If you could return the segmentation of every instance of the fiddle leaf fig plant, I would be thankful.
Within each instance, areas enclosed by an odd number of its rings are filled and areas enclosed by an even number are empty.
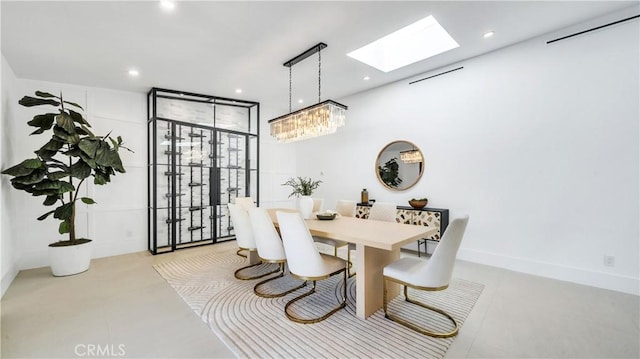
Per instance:
[[[54,243],[50,246],[78,245],[90,241],[89,239],[77,238],[75,228],[76,204],[78,200],[89,205],[96,203],[92,198],[79,196],[81,186],[88,178],[92,178],[95,185],[105,185],[116,172],[126,173],[118,152],[121,148],[132,151],[124,146],[122,139],[119,135],[114,139],[108,134],[104,136],[95,136],[90,129],[90,125],[81,113],[84,109],[78,104],[64,100],[61,92],[59,96],[36,90],[35,97],[25,96],[19,101],[20,105],[27,107],[46,105],[55,107],[57,111],[36,115],[26,124],[36,128],[30,135],[39,135],[46,132],[51,134],[51,138],[41,147],[34,151],[35,157],[27,159],[1,172],[13,177],[10,182],[14,188],[27,192],[34,196],[44,196],[43,206],[54,207],[36,219],[43,220],[51,215],[60,221],[59,234],[68,233],[68,240]]]

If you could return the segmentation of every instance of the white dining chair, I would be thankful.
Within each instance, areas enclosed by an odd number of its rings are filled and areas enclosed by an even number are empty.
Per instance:
[[[459,330],[458,324],[451,315],[442,310],[410,298],[408,294],[408,287],[418,290],[431,291],[439,291],[448,288],[452,275],[457,253],[467,225],[469,217],[465,216],[455,219],[450,223],[438,245],[429,260],[413,257],[404,257],[386,266],[383,270],[383,309],[385,313],[385,317],[423,334],[434,337],[443,338],[455,336]],[[388,280],[404,286],[404,296],[406,301],[443,315],[453,323],[454,329],[448,332],[435,332],[389,313],[388,309],[387,284]]]
[[[239,205],[247,211],[252,208],[253,208],[257,207],[255,202],[253,198],[251,197],[236,197],[235,200],[235,205]]]
[[[336,207],[335,211],[340,215],[346,217],[355,217],[356,213],[356,208],[357,204],[356,201],[348,200],[339,200],[336,205]]]
[[[324,200],[325,199],[317,198],[313,198],[313,207],[312,212],[320,212],[323,210]]]
[[[229,203],[228,207],[237,243],[240,250],[247,251],[250,253],[257,250],[253,231],[247,211],[237,204],[233,204]],[[260,262],[241,267],[235,271],[234,276],[238,279],[247,280],[260,278],[270,274],[277,273],[279,270],[272,271],[254,276],[244,276],[240,274],[240,271],[263,264]]]
[[[286,256],[281,239],[274,226],[270,216],[265,209],[256,207],[249,210],[248,213],[254,235],[258,255],[262,263],[275,263],[279,265],[279,275],[271,277],[258,283],[254,286],[254,293],[261,297],[270,298],[281,297],[307,285],[305,281],[297,287],[282,292],[274,293],[267,293],[259,290],[264,284],[284,276],[286,269]]]
[[[315,323],[324,320],[346,306],[347,286],[347,266],[346,261],[338,257],[320,254],[304,221],[300,214],[296,212],[291,213],[278,211],[276,213],[286,255],[289,271],[293,277],[307,281],[313,281],[313,288],[307,292],[290,300],[285,306],[285,313],[288,319],[298,323]],[[343,297],[339,305],[320,317],[307,319],[292,314],[289,309],[292,304],[316,292],[316,281],[323,280],[340,273],[344,274],[343,285]]]
[[[246,211],[247,211],[251,208],[255,208],[257,206],[256,205],[252,197],[236,197],[235,200],[235,204],[240,206]],[[242,249],[238,249],[236,253],[238,255],[245,258],[248,257],[246,256],[248,255],[241,253],[245,251]]]
[[[397,208],[395,203],[383,202],[375,202],[372,206],[369,212],[368,219],[373,220],[385,221],[390,222],[395,222],[396,218]]]

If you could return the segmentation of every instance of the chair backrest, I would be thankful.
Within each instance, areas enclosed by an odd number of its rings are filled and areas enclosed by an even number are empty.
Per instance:
[[[246,210],[247,211],[252,208],[253,208],[257,207],[252,197],[237,197],[235,200],[235,204],[240,206]]]
[[[274,226],[270,216],[265,209],[256,207],[249,210],[248,213],[254,236],[259,257],[266,260],[279,261],[286,260],[283,244]]]
[[[395,203],[379,202],[375,202],[371,208],[369,214],[368,219],[375,220],[391,222],[396,222],[396,215],[397,209]]]
[[[289,268],[290,272],[301,277],[315,277],[325,275],[324,262],[315,244],[307,226],[300,214],[296,212],[282,212],[278,211],[276,213]]]
[[[323,210],[324,199],[317,198],[313,198],[313,207],[312,211],[315,212],[319,212]]]
[[[425,266],[420,269],[416,274],[421,283],[419,285],[436,288],[448,285],[451,279],[455,262],[456,256],[470,216],[466,215],[452,220],[444,233],[436,248]]]
[[[230,204],[228,206],[229,211],[233,225],[238,247],[252,250],[256,248],[256,245],[251,225],[247,211],[237,204]]]
[[[355,217],[356,211],[356,201],[346,200],[339,200],[337,203],[336,208],[336,212],[340,214],[341,216],[350,217]]]

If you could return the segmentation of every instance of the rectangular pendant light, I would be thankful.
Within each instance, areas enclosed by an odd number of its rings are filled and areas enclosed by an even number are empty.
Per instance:
[[[326,100],[320,103],[320,71],[319,71],[318,82],[319,86],[318,103],[314,105],[307,107],[273,119],[269,121],[271,135],[279,142],[291,142],[325,135],[335,133],[339,127],[344,126],[347,106],[331,100]],[[321,65],[320,56],[320,51],[328,46],[324,43],[320,43],[283,64],[290,69],[290,82],[289,95],[290,101],[289,105],[291,110],[291,67],[297,63],[318,52],[318,58],[319,70]]]

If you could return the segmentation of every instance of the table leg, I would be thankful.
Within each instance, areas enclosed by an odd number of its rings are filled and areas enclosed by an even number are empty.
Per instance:
[[[383,303],[383,270],[385,266],[400,258],[400,249],[389,251],[357,244],[356,249],[356,261],[357,265],[356,286],[356,313],[359,318],[365,319],[382,307]],[[389,298],[393,298],[399,294],[399,285],[389,282],[388,285],[388,292]]]

